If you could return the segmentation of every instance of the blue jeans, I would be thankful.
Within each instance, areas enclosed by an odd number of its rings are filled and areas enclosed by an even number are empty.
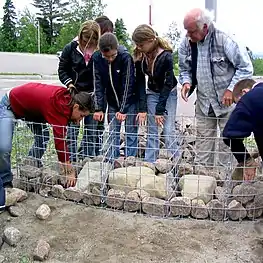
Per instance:
[[[0,176],[0,211],[4,210],[5,206],[5,190],[3,186],[2,178]]]
[[[13,178],[13,176],[11,170],[11,160],[12,142],[15,123],[14,122],[15,117],[11,109],[10,108],[10,104],[9,99],[7,95],[4,95],[1,100],[0,103],[0,170],[1,184],[12,182]]]
[[[34,158],[36,162],[36,166],[39,168],[43,166],[41,159],[43,156],[46,150],[49,140],[50,136],[49,131],[49,127],[46,125],[48,124],[36,123],[28,123],[28,126],[31,130],[34,135],[34,142],[30,150],[29,151],[28,156]]]
[[[0,164],[0,176],[3,183],[12,182],[13,176],[11,170],[11,159],[12,143],[13,135],[15,124],[15,117],[10,107],[9,99],[7,95],[4,95],[0,103]],[[34,142],[28,154],[28,156],[35,158],[37,163],[37,167],[42,167],[41,159],[45,152],[49,139],[49,129],[46,124],[34,123],[29,123],[28,125],[34,134]]]
[[[137,109],[136,104],[132,104],[129,108],[127,113],[127,117],[125,121],[125,155],[126,157],[131,156],[135,156],[137,155],[138,143],[138,126],[136,123],[136,119]],[[119,157],[120,155],[120,138],[121,122],[116,119],[115,115],[118,111],[114,108],[109,105],[108,106],[108,119],[110,135],[110,143],[112,151],[111,150],[108,154],[110,159],[114,159]]]
[[[76,162],[79,156],[80,159],[85,159],[85,157],[93,157],[97,155],[99,155],[100,145],[101,143],[99,138],[102,132],[102,129],[99,130],[98,127],[99,126],[97,121],[93,120],[93,115],[89,115],[84,118],[84,131],[79,150],[78,149],[78,138],[80,126],[75,124],[70,124],[68,127],[67,136],[68,148],[69,146],[70,159],[72,162]]]
[[[158,133],[158,127],[155,121],[155,113],[157,102],[158,104],[160,94],[152,91],[147,91],[147,100],[148,116],[147,123],[148,121],[147,130],[147,142],[145,154],[145,161],[150,162],[155,162],[159,155],[160,143]],[[167,114],[164,115],[165,119],[163,130],[163,134],[165,138],[165,147],[171,154],[175,158],[178,154],[178,147],[176,135],[176,129],[175,124],[176,118],[177,96],[177,92],[176,88],[171,91],[169,96],[167,100],[166,107]]]

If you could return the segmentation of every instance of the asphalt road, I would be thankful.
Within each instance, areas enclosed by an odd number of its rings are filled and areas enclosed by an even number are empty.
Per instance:
[[[29,54],[25,53],[18,53],[0,52],[0,73],[22,73],[33,74],[48,75],[52,75],[57,74],[58,59],[56,55]]]
[[[13,87],[18,86],[30,82],[40,82],[45,83],[56,84],[61,85],[59,80],[53,79],[49,80],[45,79],[47,77],[54,76],[54,74],[57,74],[58,61],[59,61],[56,55],[29,54],[21,53],[16,53],[0,52],[0,61],[3,63],[0,63],[0,74],[3,75],[5,73],[22,74],[21,78],[24,78],[28,76],[23,76],[23,74],[36,74],[43,75],[44,79],[18,79],[13,76],[1,76],[0,81],[0,97],[9,89]],[[178,92],[177,116],[183,115],[184,116],[193,116],[194,112],[194,108],[193,104],[195,99],[194,93],[189,99],[188,104],[181,100],[180,92]],[[179,86],[178,91],[181,90]]]

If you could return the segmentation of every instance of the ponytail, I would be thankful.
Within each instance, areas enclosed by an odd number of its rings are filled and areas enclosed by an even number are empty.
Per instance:
[[[86,92],[82,91],[79,92],[77,88],[73,85],[71,85],[67,88],[71,97],[71,99],[69,103],[69,105],[73,106],[74,104],[78,104],[81,111],[85,111],[94,112],[95,110],[94,97],[93,93]]]
[[[173,50],[168,41],[163,38],[162,38],[158,36],[156,37],[157,43],[157,45],[164,50],[167,51],[173,52]]]

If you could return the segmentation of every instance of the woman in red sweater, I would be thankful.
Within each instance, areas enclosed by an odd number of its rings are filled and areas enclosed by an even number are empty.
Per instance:
[[[3,96],[0,102],[0,187],[5,187],[12,186],[12,181],[13,177],[11,171],[10,155],[12,148],[12,141],[14,126],[15,124],[14,119],[22,119],[31,123],[29,124],[35,136],[35,140],[32,148],[29,153],[29,156],[40,161],[45,151],[49,138],[49,130],[47,123],[51,125],[53,130],[55,146],[59,160],[64,170],[65,175],[67,178],[66,187],[74,186],[76,182],[76,176],[75,171],[69,161],[69,155],[66,142],[67,125],[71,122],[78,124],[86,116],[93,110],[94,106],[93,100],[91,94],[87,92],[78,92],[73,88],[67,89],[63,87],[38,83],[30,83],[10,89],[7,94]]]

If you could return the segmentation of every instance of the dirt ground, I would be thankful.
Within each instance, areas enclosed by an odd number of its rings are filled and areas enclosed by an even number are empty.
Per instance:
[[[42,237],[46,238],[50,244],[51,250],[47,263],[97,263],[101,262],[108,263],[225,263],[246,262],[263,263],[263,242],[258,238],[253,226],[253,222],[216,222],[185,219],[179,220],[150,218],[142,215],[91,208],[64,201],[52,199],[46,199],[34,194],[30,194],[28,199],[21,204],[26,208],[26,213],[20,217],[12,217],[6,212],[0,214],[0,231],[9,226],[14,226],[21,231],[23,238],[17,247],[11,247],[6,244],[3,245],[0,254],[5,257],[7,263],[31,263],[32,253],[38,240]],[[48,204],[52,211],[50,218],[45,221],[41,221],[35,217],[35,210],[43,203]]]

